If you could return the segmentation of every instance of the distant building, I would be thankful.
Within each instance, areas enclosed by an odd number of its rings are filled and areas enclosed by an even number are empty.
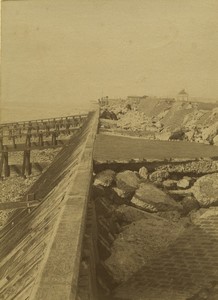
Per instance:
[[[189,101],[189,96],[187,92],[186,93],[185,89],[184,89],[180,91],[177,96],[177,100],[180,101]]]

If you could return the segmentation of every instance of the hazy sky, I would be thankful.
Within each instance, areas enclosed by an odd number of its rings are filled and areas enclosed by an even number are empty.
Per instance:
[[[46,101],[50,103],[61,102],[83,102],[97,99],[103,95],[113,96],[142,95],[148,94],[167,96],[175,96],[179,90],[185,87],[191,96],[218,97],[218,0],[74,0],[27,0],[25,1],[4,1],[2,7],[2,100],[21,102],[26,101],[41,102]]]

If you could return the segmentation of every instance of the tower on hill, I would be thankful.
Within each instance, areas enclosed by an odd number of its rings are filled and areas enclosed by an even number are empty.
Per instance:
[[[180,101],[188,101],[189,100],[189,96],[187,92],[186,93],[185,89],[184,89],[180,91],[177,96],[177,100]]]

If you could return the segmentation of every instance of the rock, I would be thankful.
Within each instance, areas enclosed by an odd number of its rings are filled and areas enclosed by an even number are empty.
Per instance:
[[[117,120],[117,117],[115,113],[111,111],[109,111],[106,109],[101,113],[100,118],[106,119]]]
[[[161,212],[157,212],[157,215],[162,218],[169,220],[167,221],[175,222],[179,222],[179,221],[181,217],[181,213],[179,211],[175,211],[175,210],[173,211],[167,211]]]
[[[134,222],[129,225],[125,226],[124,230],[118,235],[116,240],[115,240],[111,249],[111,255],[105,262],[110,271],[113,275],[113,277],[117,283],[125,282],[134,274],[145,265],[147,265],[159,252],[164,250],[171,243],[183,232],[184,228],[182,225],[170,222],[164,219],[151,217],[151,218],[144,219]]]
[[[112,190],[115,194],[115,198],[117,196],[120,198],[124,199],[128,198],[131,194],[129,191],[126,191],[122,189],[116,188],[118,187],[113,187]],[[112,196],[113,200],[115,200],[114,197],[113,198]]]
[[[161,140],[168,141],[171,135],[171,133],[169,132],[162,132],[160,133],[155,133],[155,135],[156,139]]]
[[[139,175],[143,178],[147,180],[149,175],[148,172],[147,168],[145,167],[141,167],[139,170]]]
[[[173,132],[169,138],[169,140],[183,140],[185,137],[185,132],[183,130],[180,130]]]
[[[180,204],[173,200],[171,197],[161,190],[157,188],[157,187],[150,183],[141,183],[139,187],[136,191],[131,201],[132,204],[137,207],[151,212],[161,211],[172,210],[178,210],[182,208]]]
[[[191,130],[185,133],[185,137],[188,141],[192,141],[194,137],[195,131],[193,130]]]
[[[159,181],[159,182],[163,181],[169,177],[169,172],[164,170],[157,170],[159,171],[154,171],[149,177],[149,179],[153,182]]]
[[[141,210],[131,206],[123,204],[125,205],[123,205],[118,206],[118,207],[114,212],[117,217],[118,218],[120,222],[129,223],[131,223],[139,220],[142,219],[150,217],[150,214],[147,213]]]
[[[148,212],[152,212],[153,213],[158,211],[154,206],[143,201],[135,197],[134,196],[131,200],[131,204],[138,208]]]
[[[94,180],[94,184],[95,186],[100,185],[104,187],[109,187],[112,183],[115,177],[115,173],[116,174],[113,170],[108,169],[106,170],[105,170],[97,174]]]
[[[194,184],[192,188],[192,191],[196,199],[200,205],[201,207],[205,207],[214,206],[218,205],[218,173],[213,173],[215,174],[210,174],[200,177]]]
[[[109,196],[109,188],[104,187],[100,185],[93,185],[93,190],[92,188],[94,196],[95,197],[100,197]]]
[[[217,135],[218,127],[218,122],[217,122],[213,124],[208,127],[203,129],[202,132],[202,139],[204,140],[213,141],[213,138]]]
[[[97,197],[95,200],[96,206],[95,204],[97,214],[98,216],[102,215],[107,217],[111,216],[111,215],[113,211],[113,206],[111,204],[110,200],[108,198],[102,197]]]
[[[177,182],[177,187],[184,189],[185,189],[189,188],[190,184],[190,180],[189,180],[185,178],[182,179]]]
[[[211,216],[217,216],[218,214],[218,207],[212,207],[208,208],[199,208],[201,209],[191,211],[189,214],[190,219],[193,224],[198,225],[201,218],[211,218]]]
[[[190,196],[185,196],[187,197],[184,197],[182,201],[181,202],[181,203],[183,207],[184,213],[187,214],[194,210],[196,210],[200,208],[200,206],[198,202],[194,197]]]
[[[204,159],[202,160],[189,162],[174,164],[167,164],[158,168],[158,170],[163,170],[168,171],[171,173],[175,173],[182,174],[186,173],[201,174],[206,174],[211,173],[218,172],[218,161],[210,159]]]
[[[218,298],[218,285],[216,281],[211,281],[213,282],[209,282],[196,293],[190,297],[185,300],[217,300]]]
[[[213,139],[213,144],[216,146],[218,146],[218,135],[216,135]]]
[[[139,186],[139,185],[141,181],[139,177],[137,174],[129,170],[127,170],[122,172],[121,172],[116,175],[116,182],[117,188],[128,193],[134,192]]]
[[[162,184],[163,186],[163,187],[171,189],[175,189],[177,186],[177,181],[176,180],[166,179],[168,180],[164,180]]]

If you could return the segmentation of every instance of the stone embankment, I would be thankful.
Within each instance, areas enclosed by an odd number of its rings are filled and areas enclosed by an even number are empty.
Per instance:
[[[178,238],[185,236],[187,231],[194,229],[199,220],[205,213],[213,211],[213,207],[218,206],[218,172],[206,175],[198,174],[192,170],[192,176],[183,175],[179,167],[170,173],[167,166],[151,171],[145,167],[132,171],[127,168],[116,172],[111,169],[106,169],[95,174],[93,186],[93,191],[95,200],[98,226],[98,245],[101,263],[98,272],[98,282],[103,295],[107,295],[107,299],[160,299],[153,297],[149,298],[149,294],[139,294],[137,298],[137,285],[143,285],[143,278],[134,280],[134,286],[125,293],[126,286],[143,267],[149,266],[164,251],[176,242]],[[163,298],[166,299],[201,299],[197,297],[203,289],[207,288],[210,283],[197,289],[190,290],[184,298]],[[213,290],[215,285],[210,288]],[[210,291],[208,295],[214,292]],[[211,299],[206,297],[202,299]]]
[[[216,145],[218,145],[218,108],[216,105],[206,108],[199,103],[189,102],[169,101],[162,99],[150,99],[149,97],[136,104],[131,104],[126,100],[119,101],[102,107],[101,112],[101,130],[125,135],[128,134],[146,137],[147,139],[168,140],[184,140],[194,142]]]

